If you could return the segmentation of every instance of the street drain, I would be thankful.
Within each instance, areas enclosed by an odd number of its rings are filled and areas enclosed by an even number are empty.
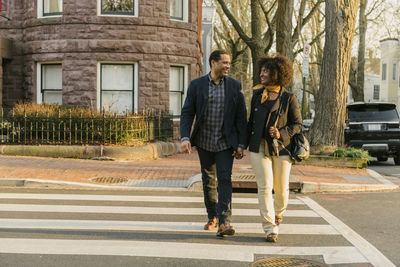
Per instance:
[[[128,179],[124,177],[97,177],[99,178],[94,178],[90,179],[92,183],[107,184],[113,184],[124,183],[128,182],[129,179]]]
[[[288,258],[270,257],[272,258],[267,258],[259,260],[253,262],[251,266],[254,267],[323,267],[330,266],[325,264],[314,261],[304,259],[292,258]]]

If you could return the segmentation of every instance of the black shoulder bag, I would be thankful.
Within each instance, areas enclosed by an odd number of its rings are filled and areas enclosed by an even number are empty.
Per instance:
[[[298,162],[300,162],[309,158],[310,152],[310,147],[309,142],[306,138],[302,133],[302,131],[300,131],[300,133],[295,134],[291,139],[291,149],[290,151],[286,149],[281,142],[277,140],[283,148],[287,150],[292,159]],[[284,94],[286,95],[282,96],[280,105],[274,125],[276,127],[278,119],[281,114],[282,110],[287,108],[288,102],[288,98],[289,98],[288,94]]]

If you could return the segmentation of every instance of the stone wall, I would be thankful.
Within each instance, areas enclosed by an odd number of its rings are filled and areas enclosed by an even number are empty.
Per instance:
[[[189,81],[201,75],[201,59],[197,29],[197,0],[190,0],[189,23],[173,21],[169,17],[169,0],[139,0],[139,17],[115,17],[97,16],[97,1],[64,0],[63,17],[47,18],[37,18],[37,0],[7,0],[15,10],[13,16],[19,13],[24,20],[20,30],[16,30],[18,22],[0,22],[0,36],[16,40],[17,52],[9,66],[5,66],[4,86],[5,92],[4,102],[12,104],[15,98],[25,98],[36,102],[37,83],[36,78],[38,62],[62,61],[63,75],[63,104],[84,105],[96,105],[97,87],[97,63],[104,61],[127,62],[138,62],[138,92],[139,104],[138,109],[148,108],[169,109],[169,65],[174,64],[183,64],[188,65],[189,73]],[[13,79],[15,84],[10,84]]]
[[[26,92],[26,88],[24,85],[23,64],[24,60],[23,49],[23,43],[22,26],[24,15],[23,5],[22,0],[2,0],[2,10],[1,14],[11,19],[9,20],[0,17],[0,37],[5,38],[12,41],[12,58],[3,58],[2,62],[3,76],[2,107],[7,109],[12,107],[17,101],[25,100],[27,96]]]

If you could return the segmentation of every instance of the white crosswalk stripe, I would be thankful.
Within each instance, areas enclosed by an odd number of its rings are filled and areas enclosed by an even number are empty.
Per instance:
[[[155,257],[253,262],[255,254],[297,256],[307,255],[322,256],[326,264],[372,263],[377,266],[394,266],[388,259],[365,240],[309,198],[305,197],[290,199],[288,209],[285,214],[286,221],[279,227],[280,235],[309,235],[330,238],[341,238],[343,244],[320,246],[303,244],[287,246],[269,246],[264,243],[234,244],[215,243],[215,232],[202,230],[206,216],[206,209],[202,206],[203,198],[198,196],[146,195],[125,195],[61,194],[0,193],[0,253],[63,255],[95,255]],[[132,234],[143,233],[167,233],[178,237],[186,233],[194,233],[198,235],[211,235],[210,239],[199,243],[165,240],[153,241],[135,240],[134,236],[127,240],[90,240],[86,238],[75,238],[83,230],[86,237],[90,231],[102,231],[106,232],[127,231]],[[264,236],[260,221],[256,197],[235,197],[232,203],[245,206],[233,209],[233,218],[242,219],[234,224],[238,236]],[[10,228],[14,232],[28,230],[32,233],[43,231],[62,231],[75,232],[75,237],[53,238],[34,236],[30,238],[7,237]],[[290,218],[308,220],[320,220],[318,224],[312,223],[289,223]],[[99,216],[133,216],[133,220],[104,219]],[[139,220],[144,216],[155,218],[163,215],[165,220]],[[90,214],[99,215],[96,219],[87,219]],[[79,205],[68,205],[72,201],[79,201]],[[174,220],[178,214],[181,221]],[[75,214],[74,219],[70,219],[71,214]],[[50,215],[61,216],[55,219]],[[9,217],[10,213],[18,217]],[[352,236],[345,241],[346,236]],[[252,218],[251,222],[244,222]],[[146,203],[152,203],[149,207]]]
[[[81,200],[104,201],[114,201],[137,202],[161,202],[194,203],[203,203],[204,199],[201,197],[196,197],[160,196],[132,196],[110,195],[94,195],[72,194],[30,194],[26,193],[22,194],[14,193],[0,193],[0,199],[30,199],[53,200]],[[238,197],[233,199],[233,204],[257,204],[259,199],[255,198],[248,198]],[[297,199],[289,199],[289,204],[303,204],[303,202]]]

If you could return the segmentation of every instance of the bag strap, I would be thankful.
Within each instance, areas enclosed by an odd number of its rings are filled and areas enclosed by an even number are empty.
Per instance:
[[[280,103],[277,114],[274,125],[274,127],[276,127],[278,120],[281,114],[282,110],[286,109],[288,102],[288,94],[283,94],[285,95],[281,95],[280,99]]]
[[[289,94],[285,94],[281,96],[281,100],[280,105],[278,109],[278,111],[274,125],[274,127],[276,127],[278,120],[281,114],[282,110],[286,110],[288,103]],[[291,152],[284,146],[282,142],[276,139],[275,139],[282,148],[286,150],[292,158]]]

